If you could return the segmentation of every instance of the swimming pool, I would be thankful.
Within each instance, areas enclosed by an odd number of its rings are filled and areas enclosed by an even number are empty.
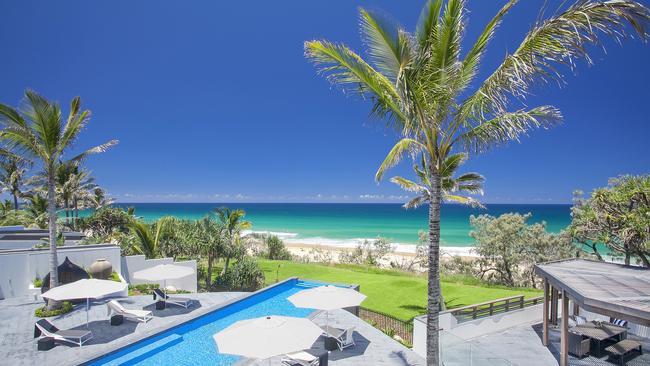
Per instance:
[[[325,284],[292,279],[209,313],[148,338],[84,364],[90,366],[128,366],[179,365],[204,366],[231,365],[242,357],[219,353],[213,339],[214,334],[240,320],[270,315],[278,315],[298,317],[308,317],[314,309],[297,308],[287,300],[288,297],[304,289],[321,286]]]

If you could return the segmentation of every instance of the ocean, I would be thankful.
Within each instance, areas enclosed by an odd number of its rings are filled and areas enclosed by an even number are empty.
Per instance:
[[[252,222],[254,232],[272,232],[288,242],[342,246],[354,246],[359,240],[379,237],[387,237],[391,242],[411,247],[418,239],[418,232],[427,229],[427,208],[423,207],[413,210],[406,210],[399,204],[268,203],[117,203],[119,207],[135,207],[136,215],[150,222],[169,215],[184,219],[198,219],[208,214],[218,207],[225,206],[246,210],[246,219]],[[441,228],[441,247],[473,247],[473,240],[469,235],[470,230],[469,219],[470,215],[488,214],[496,216],[511,212],[533,214],[529,222],[546,222],[548,232],[558,232],[570,223],[570,205],[502,204],[488,204],[485,209],[476,209],[461,205],[445,204],[442,209]]]

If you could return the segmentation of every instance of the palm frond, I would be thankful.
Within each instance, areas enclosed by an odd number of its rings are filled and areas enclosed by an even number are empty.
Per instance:
[[[305,42],[305,56],[319,68],[319,73],[323,74],[332,83],[341,86],[344,91],[350,90],[361,95],[370,97],[374,102],[372,115],[379,119],[387,117],[390,122],[401,124],[407,121],[400,107],[398,93],[394,86],[388,78],[373,68],[345,45],[331,43],[327,41],[314,41]]]
[[[118,144],[120,142],[117,140],[111,140],[106,143],[99,145],[89,149],[78,155],[72,158],[71,161],[78,162],[82,161],[91,155],[102,153],[106,151],[110,148]]]
[[[540,106],[527,111],[521,110],[514,112],[504,113],[473,128],[459,135],[457,139],[462,140],[467,151],[482,152],[487,150],[497,145],[511,141],[519,141],[520,137],[532,129],[541,128],[547,129],[556,125],[562,121],[562,114],[558,109],[552,106]]]
[[[417,196],[404,204],[403,207],[407,209],[414,209],[428,203],[428,198],[424,196]]]
[[[452,194],[448,194],[444,193],[443,196],[443,200],[447,202],[459,203],[473,207],[482,208],[486,208],[479,201],[471,197]]]
[[[438,40],[438,24],[443,2],[442,0],[428,0],[422,10],[416,28],[416,36],[419,46],[419,57],[424,59],[433,44],[437,44]]]
[[[563,82],[563,76],[556,65],[566,65],[573,69],[578,58],[591,62],[586,46],[599,44],[601,35],[612,37],[618,41],[627,36],[626,26],[630,25],[641,39],[646,39],[648,35],[647,30],[650,14],[648,8],[632,0],[612,0],[602,1],[580,0],[563,12],[547,19],[536,25],[528,33],[515,52],[506,56],[502,64],[489,76],[475,93],[464,101],[457,118],[465,119],[471,116],[479,116],[496,111],[504,112],[508,103],[509,96],[522,97],[527,95],[530,87],[535,81],[544,82],[554,81]]]
[[[428,192],[427,188],[412,181],[405,178],[399,176],[395,176],[390,179],[391,182],[396,184],[398,185],[404,190],[417,193]]]
[[[380,181],[387,170],[393,167],[398,164],[401,160],[404,154],[409,153],[413,154],[425,148],[421,143],[416,140],[409,138],[403,138],[395,144],[382,163],[379,168],[375,175],[375,180]]]
[[[487,46],[494,35],[503,18],[512,7],[519,0],[509,0],[491,20],[486,26],[471,49],[470,49],[463,61],[460,76],[461,77],[463,86],[467,86],[477,73],[478,66]]]
[[[386,18],[363,9],[360,9],[360,26],[363,39],[367,46],[367,51],[375,68],[387,77],[394,82],[399,78],[403,71],[411,61],[411,47],[410,40],[404,31],[402,31],[398,25],[394,24]]]

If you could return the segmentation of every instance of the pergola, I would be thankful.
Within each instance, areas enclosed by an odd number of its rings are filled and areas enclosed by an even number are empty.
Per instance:
[[[650,269],[611,263],[581,259],[573,259],[540,264],[535,266],[535,273],[544,280],[543,331],[543,345],[548,346],[548,330],[549,322],[557,324],[558,314],[558,299],[562,299],[561,335],[560,366],[568,366],[568,324],[569,300],[573,301],[574,306],[573,313],[577,313],[577,309],[581,307],[587,311],[625,320],[642,325],[650,325]]]

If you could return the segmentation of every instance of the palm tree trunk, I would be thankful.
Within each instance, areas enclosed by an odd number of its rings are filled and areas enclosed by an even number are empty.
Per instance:
[[[212,254],[209,253],[208,256],[208,265],[207,270],[206,285],[206,289],[209,293],[211,286],[211,281],[213,262],[213,258]]]
[[[224,269],[223,267],[221,274],[222,275],[224,275],[227,271],[229,265],[230,257],[229,255],[225,257]]]
[[[48,205],[49,227],[49,234],[50,254],[49,258],[50,280],[50,288],[58,287],[58,260],[57,253],[56,230],[56,219],[57,221],[56,210],[55,184],[54,167],[50,166],[48,170]],[[48,301],[48,309],[52,310],[58,307],[58,302],[52,301]]]
[[[432,196],[429,205],[429,249],[428,290],[427,313],[427,353],[426,361],[428,366],[440,366],[439,338],[439,323],[440,301],[441,294],[440,285],[439,262],[440,229],[441,189],[441,179],[439,173],[435,172],[431,176],[432,186]]]
[[[68,201],[66,198],[64,201],[66,220],[66,225],[69,225],[69,206]]]
[[[14,204],[14,208],[15,212],[17,212],[19,208],[18,205],[19,205],[18,203],[18,199],[17,194],[15,191],[13,194]]]

